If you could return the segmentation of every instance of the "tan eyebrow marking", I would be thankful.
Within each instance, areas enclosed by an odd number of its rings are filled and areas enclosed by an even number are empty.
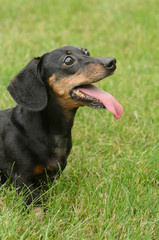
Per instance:
[[[66,54],[70,55],[71,53],[72,55],[72,51],[71,50],[67,50]]]

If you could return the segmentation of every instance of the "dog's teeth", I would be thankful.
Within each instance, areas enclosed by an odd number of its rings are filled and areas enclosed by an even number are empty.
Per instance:
[[[75,94],[81,97],[85,97],[85,95],[77,89],[76,91],[75,89]]]

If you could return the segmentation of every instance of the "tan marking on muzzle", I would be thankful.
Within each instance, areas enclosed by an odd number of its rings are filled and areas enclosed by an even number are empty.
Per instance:
[[[49,85],[53,90],[53,91],[57,96],[57,98],[59,102],[64,109],[69,110],[76,108],[80,106],[84,106],[84,104],[77,102],[72,99],[70,95],[70,92],[74,87],[86,84],[90,84],[93,82],[95,82],[105,77],[106,77],[107,72],[105,68],[100,64],[90,64],[88,68],[85,68],[83,72],[81,73],[77,73],[68,77],[55,81],[56,77],[56,75],[54,74],[50,77],[48,81]]]

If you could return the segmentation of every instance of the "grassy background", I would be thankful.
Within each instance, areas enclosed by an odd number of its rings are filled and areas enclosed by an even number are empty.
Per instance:
[[[118,67],[115,75],[96,85],[114,95],[124,107],[124,114],[121,120],[115,122],[112,114],[104,110],[99,111],[87,108],[81,108],[77,114],[73,131],[73,148],[68,160],[68,165],[60,178],[56,180],[54,184],[50,184],[48,191],[44,193],[45,205],[48,209],[46,216],[36,215],[35,210],[31,210],[29,214],[23,210],[23,196],[16,196],[15,189],[11,187],[0,186],[0,239],[79,239],[83,240],[88,239],[98,240],[109,239],[151,239],[155,240],[159,239],[159,211],[157,190],[159,183],[158,167],[159,147],[159,83],[158,79],[159,73],[159,36],[158,32],[159,26],[159,0],[125,0],[121,1],[115,0],[110,1],[100,0],[85,1],[63,0],[28,1],[24,0],[0,0],[0,76],[0,109],[7,108],[15,104],[5,89],[9,82],[17,73],[32,57],[41,55],[46,52],[65,45],[79,46],[88,48],[93,56],[112,56],[118,59]]]

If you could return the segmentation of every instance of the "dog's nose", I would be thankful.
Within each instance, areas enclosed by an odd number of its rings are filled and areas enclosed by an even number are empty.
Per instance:
[[[116,68],[116,59],[111,57],[98,57],[97,60],[99,60],[104,66],[107,70],[114,71]]]
[[[104,63],[105,67],[109,70],[115,70],[116,68],[116,59],[114,58],[109,57],[107,58],[106,59]]]

